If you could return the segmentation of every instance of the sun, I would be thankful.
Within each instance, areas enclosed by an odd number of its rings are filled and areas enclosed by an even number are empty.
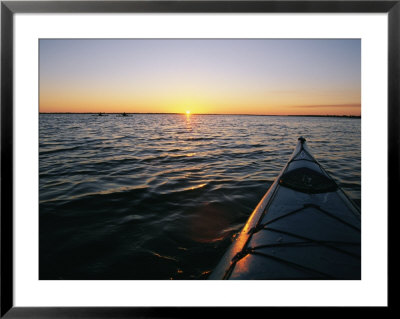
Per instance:
[[[186,112],[187,115],[190,115],[191,113],[190,109],[189,111],[188,109]]]

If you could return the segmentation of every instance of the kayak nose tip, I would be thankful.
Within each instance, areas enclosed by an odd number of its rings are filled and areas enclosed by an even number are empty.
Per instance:
[[[306,139],[301,136],[297,139],[301,142],[302,145],[306,140]]]

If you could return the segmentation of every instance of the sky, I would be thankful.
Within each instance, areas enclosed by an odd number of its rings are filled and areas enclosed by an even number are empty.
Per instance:
[[[39,70],[40,112],[72,112],[83,113],[92,112],[121,113],[181,113],[236,114],[289,115],[361,115],[361,40],[355,39],[167,39],[41,39],[39,43]]]

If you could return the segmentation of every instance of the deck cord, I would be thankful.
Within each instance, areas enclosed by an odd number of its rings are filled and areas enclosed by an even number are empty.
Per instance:
[[[326,277],[334,279],[334,277],[321,272],[301,265],[281,258],[264,253],[258,252],[258,249],[274,247],[287,247],[300,246],[312,244],[317,244],[350,256],[357,259],[361,258],[359,255],[353,254],[347,251],[334,246],[332,245],[359,245],[359,243],[354,242],[332,241],[321,241],[315,240],[289,232],[287,232],[269,227],[267,228],[263,228],[262,230],[270,231],[287,235],[304,240],[306,241],[301,242],[296,242],[276,244],[271,244],[263,245],[252,247],[248,247],[244,249],[235,255],[233,259],[230,267],[225,277],[231,274],[235,265],[243,258],[250,254],[256,255],[276,260],[277,261],[293,267],[294,268],[300,269],[317,273]]]
[[[266,223],[257,225],[256,227],[249,231],[249,232],[253,230],[254,229],[253,233],[254,233],[268,225],[276,221],[301,211],[307,208],[314,208],[318,210],[329,217],[330,217],[351,228],[359,232],[361,231],[360,229],[349,223],[338,217],[327,211],[323,209],[319,206],[314,204],[304,204],[304,206],[300,208],[280,216],[270,220]]]

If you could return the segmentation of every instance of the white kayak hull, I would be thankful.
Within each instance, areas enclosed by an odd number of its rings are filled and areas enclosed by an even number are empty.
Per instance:
[[[358,209],[314,158],[310,153],[303,138],[299,138],[298,143],[290,159],[255,209],[243,228],[208,279],[235,279],[239,280],[256,279],[283,280],[338,279],[361,280],[361,217]]]

